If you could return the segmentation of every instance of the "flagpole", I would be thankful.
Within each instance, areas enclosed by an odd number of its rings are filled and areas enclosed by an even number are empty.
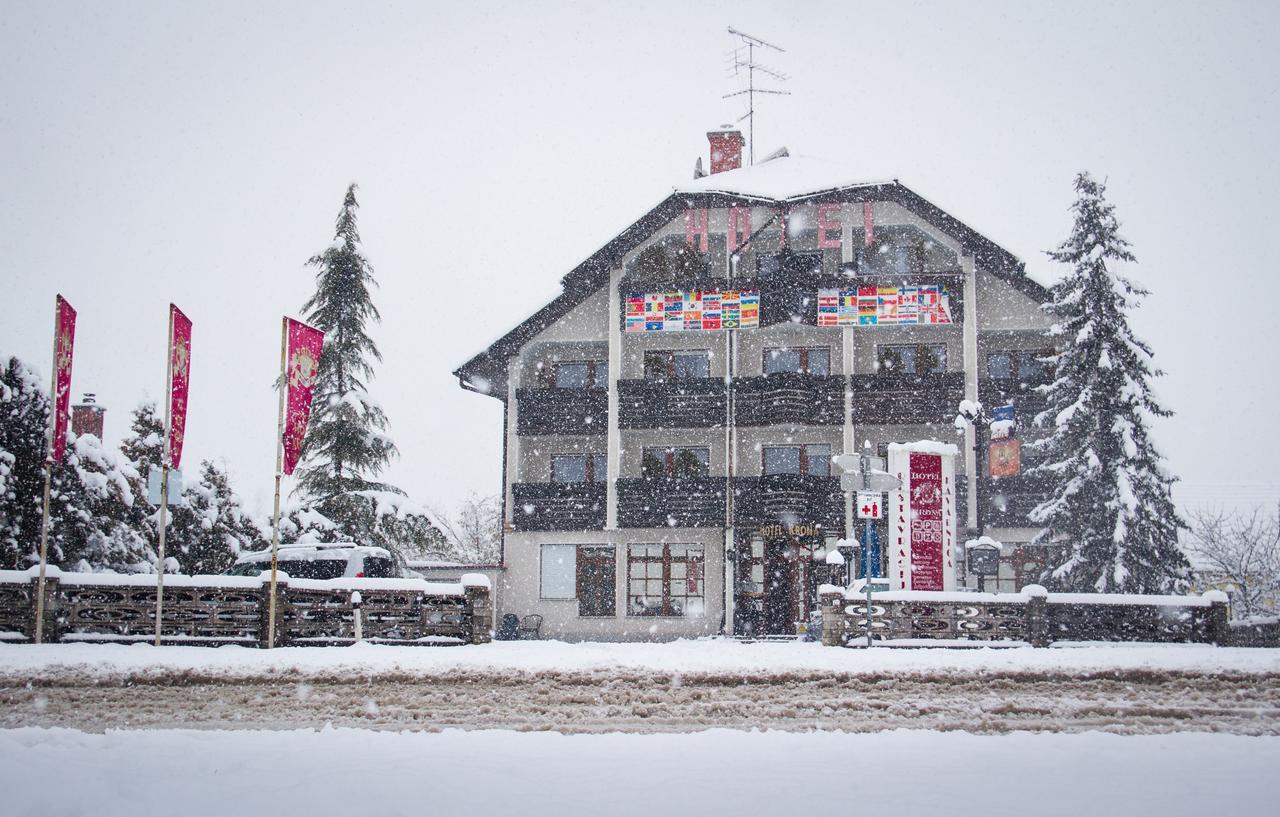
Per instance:
[[[169,471],[173,372],[173,352],[174,318],[172,304],[169,309],[168,332],[166,344],[167,349],[164,428],[164,444],[161,463],[161,479],[160,504],[158,520],[157,589],[155,620],[155,646],[160,647],[162,634],[163,580],[165,569],[165,553],[167,525],[168,475]]]
[[[279,539],[280,505],[281,484],[283,468],[283,439],[285,423],[285,398],[287,387],[287,347],[288,321],[287,317],[282,317],[281,354],[281,369],[279,388],[278,426],[276,438],[276,458],[272,536],[272,547],[267,648],[274,648],[276,613],[277,559]]]
[[[51,372],[50,410],[46,432],[46,452],[40,549],[39,558],[39,575],[37,589],[36,616],[34,635],[34,643],[42,644],[45,602],[47,554],[52,467],[54,463],[53,455],[54,429],[57,421],[56,414],[58,410],[57,393],[58,375],[58,346],[60,339],[60,328],[61,311],[58,304],[55,300],[55,328]]]

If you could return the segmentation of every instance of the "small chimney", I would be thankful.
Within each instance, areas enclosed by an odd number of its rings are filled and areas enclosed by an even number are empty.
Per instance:
[[[102,441],[104,428],[105,409],[96,403],[96,393],[84,393],[81,403],[72,406],[72,430],[76,435],[91,434]]]
[[[716,174],[725,171],[739,169],[742,165],[742,152],[745,142],[741,132],[727,124],[721,126],[720,130],[708,132],[707,137],[710,144],[710,174]]]

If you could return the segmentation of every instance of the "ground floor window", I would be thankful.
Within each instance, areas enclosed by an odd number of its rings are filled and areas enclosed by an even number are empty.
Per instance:
[[[540,598],[546,600],[577,600],[579,617],[611,617],[616,615],[616,564],[614,547],[610,545],[588,545],[546,544],[541,546],[540,587]]]
[[[701,545],[669,544],[628,545],[628,616],[650,616],[699,617],[705,614],[704,597],[704,553]]]

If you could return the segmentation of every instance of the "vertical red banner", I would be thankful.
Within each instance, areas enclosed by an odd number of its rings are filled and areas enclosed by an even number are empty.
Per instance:
[[[77,313],[62,296],[58,295],[56,301],[54,357],[54,394],[52,416],[51,458],[56,462],[61,460],[65,451],[69,412],[70,387],[71,383],[76,319]]]
[[[941,455],[911,452],[909,460],[911,520],[911,546],[910,565],[912,590],[944,590],[942,460]]]
[[[180,468],[185,432],[185,425],[188,401],[192,327],[192,322],[176,305],[170,304],[170,331],[169,348],[171,373],[170,394],[169,466],[175,469]]]
[[[324,336],[322,331],[292,319],[287,319],[286,369],[284,373],[287,391],[283,439],[283,474],[288,475],[292,474],[300,457],[311,410],[313,391],[317,381]]]
[[[872,202],[863,202],[864,246],[868,247],[872,246],[874,239],[874,211]]]

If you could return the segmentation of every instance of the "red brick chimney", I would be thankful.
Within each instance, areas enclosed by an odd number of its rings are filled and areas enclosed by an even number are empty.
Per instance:
[[[720,130],[708,132],[707,137],[710,144],[710,175],[742,167],[742,152],[745,142],[741,132],[728,125],[723,125]]]
[[[105,408],[96,404],[96,395],[92,393],[84,393],[81,403],[72,406],[72,430],[76,435],[91,434],[102,440],[104,430]]]

